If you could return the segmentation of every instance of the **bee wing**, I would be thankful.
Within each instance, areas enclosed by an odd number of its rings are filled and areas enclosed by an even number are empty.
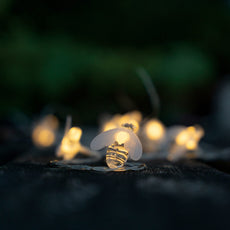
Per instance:
[[[115,134],[119,131],[125,131],[127,130],[120,128],[116,128],[118,129],[114,129],[103,132],[98,135],[92,140],[90,144],[90,148],[93,150],[99,150],[105,147],[106,146],[113,144],[115,140]]]
[[[136,161],[140,159],[142,155],[143,149],[142,150],[142,145],[139,139],[136,134],[131,131],[127,132],[129,133],[131,137],[129,141],[124,144],[125,147],[128,151],[131,158],[131,159]]]

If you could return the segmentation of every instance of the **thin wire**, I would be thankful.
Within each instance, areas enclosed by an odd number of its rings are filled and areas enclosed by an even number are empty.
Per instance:
[[[138,75],[142,81],[147,92],[148,93],[151,104],[154,117],[158,117],[160,109],[160,100],[158,94],[154,85],[152,81],[150,76],[145,69],[141,67],[142,68],[138,68],[136,71]]]

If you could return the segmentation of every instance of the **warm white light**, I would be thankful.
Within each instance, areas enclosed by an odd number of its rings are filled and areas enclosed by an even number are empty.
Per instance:
[[[79,153],[81,151],[82,147],[80,141],[81,136],[82,134],[82,130],[78,127],[72,127],[72,128],[68,130],[68,131],[63,138],[59,147],[56,154],[58,155],[56,156],[61,156],[66,160],[70,160],[75,157],[75,155]]]
[[[36,145],[42,147],[48,147],[52,145],[54,143],[55,139],[55,135],[54,131],[45,127],[41,126],[38,126],[34,128],[32,135],[33,140]]]
[[[176,144],[180,146],[184,146],[189,150],[193,150],[197,149],[198,145],[198,143],[203,135],[204,135],[204,132],[202,128],[198,126],[190,126],[182,131],[176,136],[175,140]]]
[[[189,139],[189,132],[187,130],[183,130],[182,132],[177,135],[175,140],[178,145],[185,145],[186,143]]]
[[[35,145],[39,147],[48,147],[54,144],[56,136],[55,132],[58,127],[58,121],[56,117],[52,115],[48,115],[42,119],[34,128],[32,132],[32,139]]]
[[[159,140],[164,137],[165,131],[164,127],[162,123],[156,120],[150,120],[146,125],[146,134],[149,139],[154,140]]]
[[[126,132],[125,132],[121,131],[123,132],[118,132],[116,135],[116,139],[119,144],[123,144],[129,140],[129,138],[130,138],[128,133]]]
[[[188,140],[188,142],[186,144],[186,148],[189,150],[193,150],[197,149],[197,142],[194,140]]]
[[[72,127],[68,132],[68,134],[67,134],[69,139],[72,141],[74,141],[79,142],[82,135],[82,130],[80,128],[76,127]]]

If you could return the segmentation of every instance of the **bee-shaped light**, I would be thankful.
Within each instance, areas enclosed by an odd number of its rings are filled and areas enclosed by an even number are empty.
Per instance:
[[[80,139],[82,134],[82,130],[78,127],[71,127],[64,136],[62,140],[60,145],[57,150],[55,154],[59,157],[63,156],[64,160],[70,160],[74,158],[76,154],[78,154],[81,150],[82,152],[82,146],[80,142]]]
[[[82,134],[82,129],[78,127],[73,127],[71,128],[72,121],[72,117],[71,116],[67,116],[65,128],[64,136],[61,142],[56,151],[56,156],[60,157],[62,156],[64,160],[70,160],[74,158],[75,156],[76,155],[81,152],[82,153],[87,155],[91,155],[92,154],[90,150],[82,145],[81,145],[80,141]]]
[[[138,111],[133,111],[128,113],[127,113],[123,115],[117,114],[112,117],[112,119],[111,119],[104,124],[102,129],[103,131],[107,131],[113,129],[122,127],[123,124],[128,123],[132,124],[133,126],[133,130],[136,134],[139,130],[140,123],[142,119],[142,114]]]
[[[132,131],[132,125],[130,124],[125,124],[124,127],[120,128],[113,129],[108,131],[106,131],[100,134],[93,139],[90,145],[91,149],[95,150],[99,150],[107,146],[106,158],[106,162],[109,168],[113,169],[124,166],[125,162],[128,160],[129,156],[133,160],[137,161],[141,157],[142,153],[142,145],[139,139],[136,134]]]
[[[181,128],[183,127],[178,128],[173,131],[174,133],[174,140],[172,146],[170,150],[170,153],[168,157],[169,159],[173,159],[183,155],[190,152],[190,153],[194,153],[198,148],[198,144],[200,140],[204,135],[204,131],[203,128],[197,125],[196,126],[192,126],[185,128]]]
[[[35,126],[32,132],[32,139],[35,145],[39,147],[47,147],[51,146],[55,142],[56,136],[56,131],[58,127],[59,123],[57,118],[53,115],[47,115]]]
[[[160,145],[163,141],[165,136],[165,128],[163,124],[159,120],[155,119],[151,119],[144,124],[141,133],[141,138],[145,152],[151,152],[155,151],[159,149]]]

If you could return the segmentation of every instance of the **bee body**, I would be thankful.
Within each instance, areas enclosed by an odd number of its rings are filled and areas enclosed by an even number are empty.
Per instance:
[[[122,167],[128,159],[128,151],[124,148],[124,144],[119,144],[116,142],[114,142],[114,144],[108,146],[106,157],[106,162],[109,167],[109,168],[113,168]]]

